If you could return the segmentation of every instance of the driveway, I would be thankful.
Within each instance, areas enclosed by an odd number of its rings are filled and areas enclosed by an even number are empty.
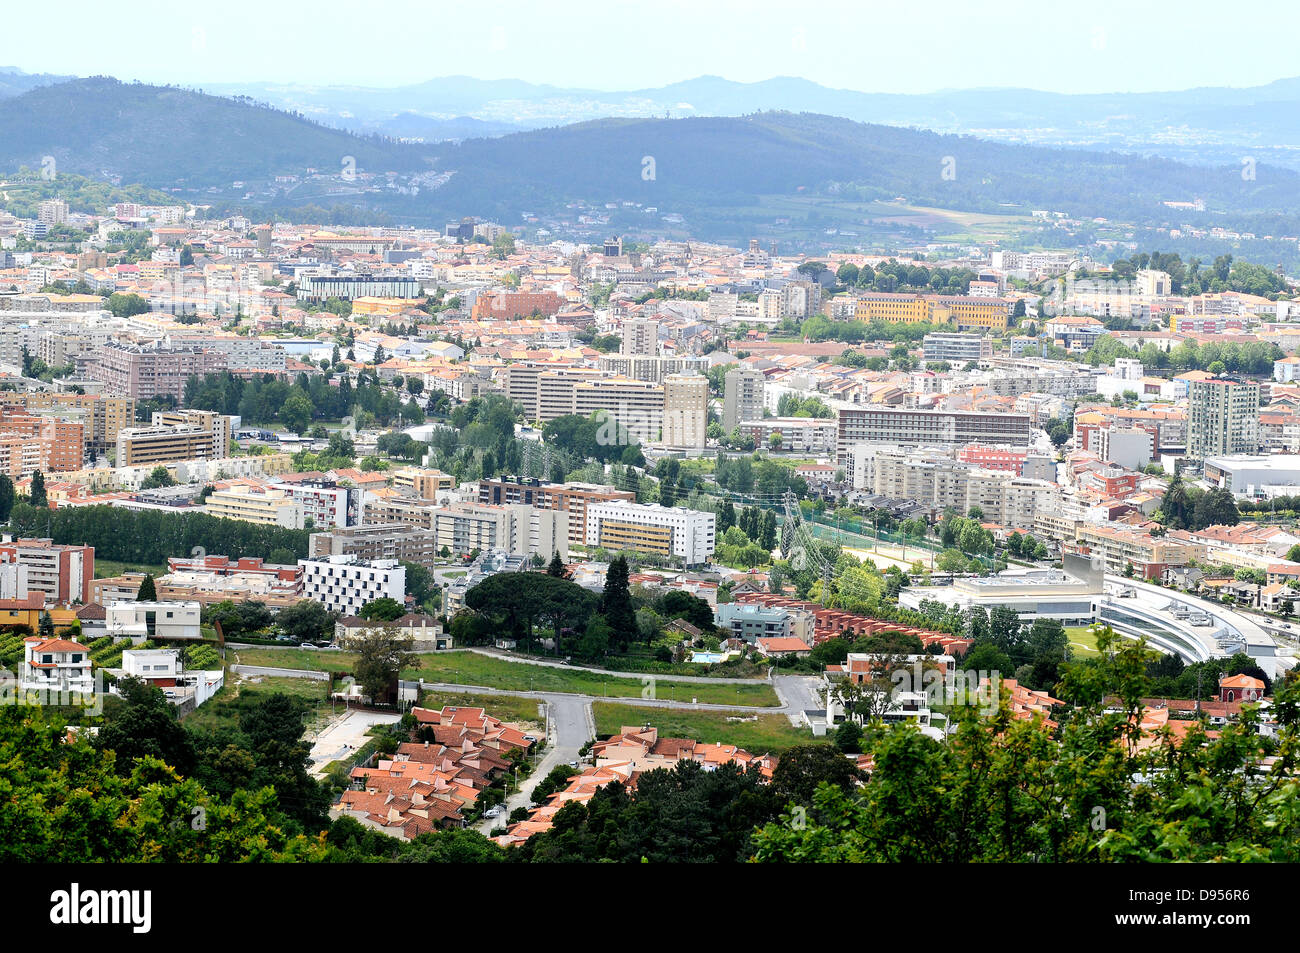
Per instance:
[[[347,757],[365,744],[370,739],[366,732],[376,724],[390,724],[399,721],[401,716],[395,713],[366,711],[354,709],[341,711],[314,739],[310,757],[311,763],[310,773],[317,778],[321,777],[324,767],[333,761]]]

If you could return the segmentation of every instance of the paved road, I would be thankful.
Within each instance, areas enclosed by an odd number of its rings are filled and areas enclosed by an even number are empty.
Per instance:
[[[507,826],[510,813],[517,808],[532,806],[531,793],[553,768],[578,760],[580,749],[595,736],[589,700],[580,696],[547,694],[539,697],[546,706],[549,714],[547,745],[531,773],[505,801],[502,813],[495,817],[483,818],[475,827],[485,834],[494,828]]]
[[[825,697],[822,687],[822,680],[819,676],[805,675],[775,675],[774,686],[783,704],[781,711],[787,715],[794,726],[804,725],[803,711],[825,709]]]

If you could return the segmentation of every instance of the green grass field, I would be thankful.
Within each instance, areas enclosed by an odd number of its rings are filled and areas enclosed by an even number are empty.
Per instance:
[[[686,737],[704,743],[721,743],[734,744],[753,754],[779,753],[797,745],[815,743],[810,730],[793,727],[784,715],[764,714],[748,716],[754,720],[734,720],[742,717],[719,712],[641,707],[608,702],[594,702],[592,707],[598,737],[604,738],[616,733],[624,726],[649,724],[659,730],[661,737]]]
[[[550,691],[612,697],[641,697],[648,683],[638,676],[620,676],[506,660],[466,651],[419,655],[419,664],[403,673],[406,678],[423,678],[428,681],[481,686],[516,691]],[[693,698],[704,704],[727,704],[760,707],[776,707],[779,703],[773,688],[764,681],[749,685],[690,683],[655,677],[654,688],[658,696],[687,700]],[[347,671],[356,657],[347,652],[255,648],[238,650],[238,664],[329,671]]]
[[[420,704],[426,708],[440,709],[446,706],[482,708],[489,714],[504,722],[534,726],[544,726],[545,717],[539,714],[539,700],[525,697],[435,691],[425,693]]]
[[[306,725],[309,731],[328,718],[330,711],[328,700],[328,682],[302,678],[265,676],[255,683],[246,678],[239,682],[239,676],[228,672],[226,686],[216,697],[182,719],[187,727],[199,730],[215,731],[220,728],[238,724],[238,710],[235,703],[239,697],[253,695],[264,698],[280,692],[301,699],[314,706],[317,714],[307,718]]]
[[[1091,632],[1089,627],[1066,627],[1065,631],[1069,644],[1075,656],[1081,658],[1096,657],[1100,654],[1097,648],[1095,634]]]
[[[121,575],[127,572],[140,572],[152,574],[156,577],[167,572],[166,566],[161,566],[142,564],[134,564],[96,558],[94,569],[94,578],[99,579]]]

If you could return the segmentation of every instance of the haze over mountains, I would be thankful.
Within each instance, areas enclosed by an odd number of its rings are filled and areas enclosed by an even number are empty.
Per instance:
[[[757,235],[779,241],[788,248],[912,245],[939,240],[970,244],[1034,233],[1029,242],[1141,241],[1200,255],[1236,251],[1279,263],[1300,261],[1295,236],[1300,234],[1300,172],[1258,161],[1246,177],[1236,155],[1221,164],[1179,162],[1153,155],[1011,143],[809,112],[769,111],[735,116],[615,117],[494,135],[488,120],[454,119],[465,138],[432,142],[356,133],[246,98],[92,77],[36,85],[16,95],[0,96],[0,174],[40,169],[50,155],[59,170],[114,184],[149,186],[220,215],[239,213],[326,224],[385,224],[433,227],[470,215],[534,234],[598,239],[606,232],[643,237],[691,237],[740,244]],[[475,95],[514,95],[524,84],[463,82],[454,103],[468,106]],[[1048,219],[1030,219],[1035,209],[1061,213],[1077,224],[1052,235]],[[0,182],[0,198],[24,194],[11,183]]]
[[[203,91],[225,96],[245,96],[343,129],[428,141],[491,135],[602,118],[737,116],[764,111],[812,112],[860,121],[975,135],[999,141],[1110,149],[1161,155],[1193,163],[1229,164],[1246,155],[1271,163],[1300,169],[1300,77],[1251,88],[1216,87],[1156,93],[1067,95],[1015,88],[947,90],[913,95],[872,93],[829,88],[804,79],[783,76],[755,83],[740,83],[709,75],[655,88],[619,91],[559,87],[516,80],[485,80],[453,75],[413,85],[388,88],[245,82],[204,85]],[[0,98],[63,79],[0,69]]]
[[[523,210],[548,213],[571,203],[633,201],[684,211],[754,206],[761,195],[823,195],[861,201],[891,200],[898,195],[915,205],[991,212],[1042,208],[1135,221],[1159,220],[1166,202],[1201,197],[1210,212],[1249,220],[1255,231],[1284,232],[1300,201],[1300,173],[1260,166],[1255,179],[1244,181],[1236,169],[1184,165],[1164,159],[1014,145],[808,113],[773,112],[741,117],[605,119],[490,138],[427,144],[358,136],[260,105],[181,89],[94,78],[42,86],[0,101],[0,168],[35,167],[49,154],[68,172],[189,192],[237,189],[237,197],[264,206],[304,204],[308,195],[275,180],[279,176],[303,177],[309,169],[335,176],[348,164],[364,175],[359,183],[346,179],[311,202],[352,201],[409,216],[496,215],[513,222]],[[415,194],[396,193],[369,177],[389,173],[416,184]],[[647,156],[653,159],[652,175],[644,175]]]

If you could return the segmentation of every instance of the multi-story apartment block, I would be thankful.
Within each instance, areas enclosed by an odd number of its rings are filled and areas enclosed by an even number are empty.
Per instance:
[[[552,316],[559,312],[565,303],[563,298],[555,292],[516,292],[501,291],[492,293],[481,293],[475,301],[471,316],[475,320],[511,320],[530,317],[536,315],[544,317]]]
[[[192,348],[166,348],[159,346],[142,347],[110,341],[97,350],[98,360],[88,367],[89,376],[102,382],[111,393],[141,400],[169,396],[181,401],[186,383],[191,376],[203,376],[226,368],[225,357],[221,353]]]
[[[322,302],[330,298],[346,300],[362,297],[413,299],[421,294],[421,283],[413,277],[396,275],[305,275],[298,281],[297,296],[300,301]]]
[[[172,463],[181,460],[208,459],[220,459],[228,456],[232,430],[230,417],[207,411],[182,410],[169,412],[154,413],[152,427],[124,427],[117,432],[115,462],[117,466],[143,466]]]
[[[700,373],[670,375],[664,379],[664,411],[662,443],[667,446],[677,448],[698,449],[705,447],[707,435],[707,414],[709,395],[708,379]]]
[[[1185,565],[1205,557],[1204,547],[1166,537],[1153,537],[1144,531],[1135,531],[1125,527],[1080,523],[1076,528],[1075,547],[1078,552],[1100,556],[1106,573],[1123,574],[1130,563],[1134,568],[1134,574],[1139,578],[1160,578],[1166,568]]]
[[[208,496],[204,509],[211,516],[295,529],[304,528],[304,516],[302,504],[290,496],[283,485],[265,486],[237,483],[227,488],[215,491]]]
[[[651,318],[628,318],[624,323],[621,350],[623,356],[646,356],[653,357],[658,354],[658,334],[659,322]]]
[[[341,528],[358,523],[360,517],[362,489],[340,486],[330,480],[311,480],[300,482],[288,482],[276,485],[284,490],[286,496],[300,505],[304,521],[310,519],[313,526],[322,529]]]
[[[498,505],[475,503],[457,503],[434,511],[434,543],[441,549],[446,546],[455,556],[498,549],[512,555],[549,557],[558,552],[562,559],[568,557],[568,514],[562,511],[519,504]]]
[[[834,418],[789,418],[774,417],[755,419],[741,422],[738,429],[755,441],[755,447],[762,448],[773,446],[772,437],[777,434],[781,435],[778,448],[783,451],[823,454],[834,452],[836,444],[837,424]]]
[[[69,209],[67,202],[61,199],[50,199],[38,203],[38,221],[50,225],[57,225],[66,223]]]
[[[598,360],[598,368],[605,375],[619,376],[652,383],[662,383],[669,375],[691,373],[706,374],[708,369],[708,359],[703,357],[683,356],[604,355]]]
[[[28,593],[40,593],[50,602],[65,604],[78,601],[90,602],[90,583],[94,577],[94,550],[92,546],[55,544],[49,539],[24,538],[0,544],[0,563],[10,563],[26,568]]]
[[[722,420],[723,429],[729,434],[737,428],[741,422],[761,419],[763,415],[765,377],[762,372],[754,369],[738,367],[727,372],[724,376],[724,396]]]
[[[367,494],[362,505],[362,525],[387,524],[397,524],[428,531],[433,529],[437,505],[436,501],[405,496],[383,496]]]
[[[923,341],[923,358],[925,362],[946,362],[963,365],[969,362],[990,358],[993,356],[992,339],[989,335],[964,333],[935,332],[925,335]]]
[[[570,412],[585,417],[598,413],[605,414],[610,422],[617,421],[617,431],[611,424],[610,433],[614,439],[622,439],[625,429],[627,441],[644,444],[658,441],[662,438],[665,391],[664,386],[620,377],[612,377],[575,383],[572,388],[573,408]]]
[[[503,477],[496,479],[487,479],[479,481],[479,502],[493,505],[520,504],[566,512],[568,519],[569,542],[578,545],[585,544],[587,532],[587,513],[590,506],[596,503],[622,501],[635,503],[635,494],[609,485],[548,483],[535,479],[525,479],[517,477]]]
[[[905,446],[958,446],[977,442],[1009,445],[1019,447],[1028,445],[1031,429],[1028,415],[979,412],[897,408],[880,405],[843,407],[838,410],[837,453],[840,462],[851,464],[851,448],[858,443],[887,443]]]
[[[70,421],[81,421],[85,453],[89,457],[115,447],[118,430],[133,426],[135,421],[135,400],[128,397],[109,397],[96,395],[63,394],[38,392],[0,392],[0,407],[19,407],[34,415],[55,417]]]
[[[1205,380],[1192,380],[1189,385],[1188,439],[1188,456],[1197,459],[1213,456],[1256,453],[1259,449],[1260,391],[1258,382],[1211,377]]]
[[[351,556],[363,561],[390,560],[416,563],[431,569],[440,562],[439,550],[433,530],[419,529],[408,525],[376,523],[338,529],[322,533],[313,533],[309,538],[309,557],[315,559],[331,556]]]
[[[603,374],[597,369],[562,365],[521,362],[508,365],[503,372],[503,386],[507,397],[521,405],[526,419],[544,422],[572,411],[572,385],[575,381],[600,378]]]
[[[1054,483],[1020,477],[1015,472],[985,469],[953,459],[948,452],[940,450],[907,450],[896,447],[862,445],[854,448],[855,464],[853,468],[855,486],[883,496],[917,501],[937,514],[950,507],[963,515],[976,506],[983,511],[985,520],[1013,529],[1025,530],[1033,528],[1036,512],[1045,509],[1055,509],[1060,499],[1060,489]]]
[[[323,559],[299,560],[298,564],[302,571],[302,587],[303,597],[317,602],[332,611],[347,615],[357,615],[366,604],[380,598],[391,598],[401,604],[405,601],[406,569],[394,560],[363,561],[351,556],[331,556]]]
[[[715,514],[657,505],[644,505],[626,502],[590,504],[587,509],[586,545],[613,551],[627,550],[681,558],[687,566],[705,564],[715,549]]]
[[[36,471],[51,472],[80,469],[83,462],[85,429],[82,424],[65,421],[55,417],[35,416],[22,410],[16,408],[0,412],[0,471],[15,479],[28,476]]]

